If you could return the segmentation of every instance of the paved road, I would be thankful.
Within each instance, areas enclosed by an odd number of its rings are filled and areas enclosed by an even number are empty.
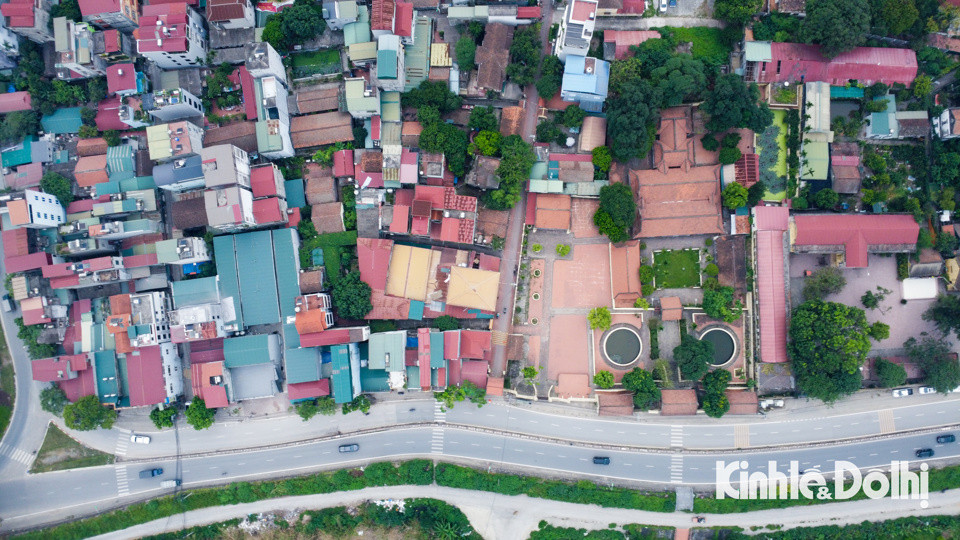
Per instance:
[[[317,442],[266,451],[215,454],[211,456],[182,459],[182,484],[188,488],[226,481],[301,474],[312,470],[353,465],[372,460],[441,456],[522,470],[526,472],[564,473],[598,481],[630,481],[668,488],[679,485],[709,486],[715,482],[716,461],[747,460],[751,471],[766,470],[768,461],[778,461],[780,470],[785,470],[790,459],[798,461],[801,468],[832,470],[834,460],[848,460],[861,468],[888,467],[891,460],[913,460],[916,448],[934,447],[938,459],[960,457],[960,444],[936,445],[931,434],[896,439],[792,450],[700,455],[672,453],[668,451],[646,452],[595,449],[450,428],[435,427],[401,429],[332,441]],[[0,480],[0,493],[18,493],[17,497],[0,497],[1,530],[17,529],[71,516],[97,511],[128,501],[163,494],[159,482],[171,475],[139,480],[139,471],[157,466],[173,472],[177,464],[172,460],[159,460],[136,464],[127,463]],[[349,455],[338,453],[338,444],[357,443],[361,450]],[[609,466],[594,465],[592,458],[598,454],[611,457]]]

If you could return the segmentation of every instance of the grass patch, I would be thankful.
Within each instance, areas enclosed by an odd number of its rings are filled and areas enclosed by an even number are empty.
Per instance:
[[[331,283],[335,283],[341,275],[341,256],[343,247],[355,246],[357,242],[357,231],[352,231],[324,234],[311,239],[304,241],[300,249],[301,268],[312,268],[312,250],[319,248],[323,250],[324,258],[324,265],[327,271],[327,278]]]
[[[671,31],[678,42],[692,42],[692,57],[699,59],[715,62],[719,65],[726,64],[732,51],[731,47],[724,45],[721,38],[722,30],[715,28],[702,27],[684,28],[666,27]]]
[[[770,128],[778,130],[776,137],[776,147],[777,155],[774,165],[770,168],[777,181],[772,181],[769,177],[765,179],[768,189],[764,197],[767,200],[782,200],[786,197],[785,180],[789,173],[787,159],[788,154],[787,141],[788,127],[786,123],[786,112],[782,110],[773,110],[773,122]],[[764,152],[771,152],[774,148],[767,148],[764,139],[769,142],[769,132],[766,137],[762,135],[757,138],[757,152],[762,156]],[[764,163],[769,163],[774,161],[761,158],[761,168]],[[771,191],[771,187],[777,191]],[[769,176],[768,172],[765,176]]]
[[[700,287],[700,252],[696,249],[688,249],[686,250],[679,250],[659,251],[654,253],[655,284],[657,289],[682,288]]]
[[[114,463],[115,459],[113,455],[89,448],[81,444],[66,434],[54,424],[50,422],[43,443],[31,468],[30,473],[41,473],[62,470],[96,466]]]
[[[2,438],[9,424],[13,411],[13,406],[15,402],[16,396],[15,373],[12,361],[7,348],[4,334],[0,331],[0,438]]]
[[[290,55],[290,61],[295,76],[302,77],[317,74],[329,74],[338,72],[341,67],[340,51],[336,49],[322,49],[317,51],[303,52]]]

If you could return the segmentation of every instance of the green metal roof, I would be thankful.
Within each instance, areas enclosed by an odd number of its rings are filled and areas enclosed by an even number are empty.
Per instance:
[[[399,372],[404,370],[405,357],[406,335],[405,331],[399,330],[399,331],[372,333],[369,337],[369,352],[368,365],[370,369],[385,370]],[[389,370],[386,364],[386,359],[389,354],[390,363]]]
[[[217,272],[220,278],[219,285],[222,296],[233,298],[238,327],[243,328],[244,324],[243,307],[241,302],[239,282],[237,268],[237,262],[234,244],[234,236],[216,236],[213,241]]]
[[[332,391],[335,402],[340,404],[352,401],[354,397],[350,367],[349,351],[347,345],[337,345],[330,348],[330,352],[332,365]]]
[[[285,190],[287,203],[289,208],[301,208],[306,205],[304,181],[300,179],[285,180]]]
[[[133,148],[128,145],[122,145],[107,148],[107,166],[109,172],[114,173],[125,171],[135,171],[134,155]]]
[[[277,279],[270,231],[256,231],[235,236],[236,260],[240,266],[238,274],[240,290],[240,301],[243,307],[245,325],[273,324],[281,322],[278,304]]]
[[[829,152],[828,143],[823,141],[804,141],[802,148],[806,153],[806,157],[801,167],[801,178],[811,180],[826,180],[828,175],[829,163]]]
[[[864,95],[864,89],[854,86],[847,87],[843,86],[830,86],[830,95],[831,99],[861,99]]]
[[[343,29],[345,46],[349,47],[354,44],[359,43],[370,42],[372,38],[369,20],[369,12],[367,6],[361,4],[358,8],[358,17],[357,22],[346,24]]]
[[[447,366],[443,356],[444,350],[444,341],[443,332],[432,332],[430,335],[430,348],[431,360],[430,364],[432,369],[443,368]]]
[[[389,376],[388,372],[366,368],[360,368],[360,376],[362,392],[385,392],[390,391],[389,380]]]
[[[417,17],[414,22],[414,44],[404,48],[405,91],[409,91],[417,87],[428,78],[430,66],[431,35],[431,21],[425,17]]]
[[[271,134],[269,128],[267,120],[260,120],[255,123],[258,151],[263,152],[274,151],[282,149],[283,145],[283,140],[279,132]]]
[[[377,77],[380,79],[395,79],[398,77],[397,68],[397,52],[389,49],[382,49],[377,51]]]
[[[320,367],[321,359],[319,349],[315,347],[303,348],[289,349],[285,351],[284,356],[286,367],[286,377],[288,384],[292,384],[316,381],[321,378],[320,371]]]
[[[174,263],[179,261],[179,254],[177,250],[177,239],[170,239],[156,242],[155,247],[158,263],[165,264]]]
[[[284,324],[282,327],[282,331],[285,349],[296,349],[301,346],[300,342],[299,335],[294,324]]]
[[[277,283],[277,289],[280,311],[283,317],[296,315],[295,306],[295,298],[300,295],[299,284],[299,266],[298,243],[295,239],[296,231],[290,227],[285,229],[276,229],[272,231]]]
[[[171,289],[175,307],[178,309],[183,307],[218,302],[219,298],[217,288],[217,277],[206,277],[180,281],[171,283]],[[158,258],[159,260],[160,254],[158,249]],[[176,242],[174,239],[168,242]]]
[[[96,193],[99,197],[101,195],[112,194],[116,194],[121,193],[120,180],[108,180],[107,182],[103,182],[96,185]]]
[[[402,120],[400,104],[400,92],[390,91],[392,92],[382,92],[380,99],[380,111],[382,122],[381,129],[387,129],[387,123],[398,123]]]
[[[562,193],[564,188],[563,182],[558,180],[551,180],[531,179],[529,183],[529,191],[535,193]]]
[[[269,335],[248,335],[244,336],[224,339],[223,346],[225,366],[231,368],[268,363],[270,362],[269,353]]]
[[[94,365],[95,369],[97,393],[101,403],[112,403],[116,404],[119,400],[120,388],[116,356],[112,350],[94,352]]]
[[[3,167],[14,167],[19,165],[32,163],[31,150],[32,144],[37,139],[32,135],[27,135],[21,143],[11,149],[4,151],[0,155]]]
[[[597,180],[599,181],[587,182],[572,182],[564,184],[563,193],[568,195],[580,197],[599,197],[600,189],[610,183],[604,180]]]
[[[82,125],[82,120],[79,107],[57,109],[53,114],[42,116],[41,123],[44,132],[56,134],[73,134],[77,133]]]

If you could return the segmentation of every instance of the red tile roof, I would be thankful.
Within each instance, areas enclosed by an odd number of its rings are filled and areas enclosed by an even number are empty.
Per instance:
[[[343,177],[354,176],[355,172],[354,159],[354,154],[352,149],[336,151],[333,156],[334,164],[333,170],[336,177]]]
[[[23,272],[30,270],[34,270],[42,268],[52,264],[52,259],[49,253],[42,252],[32,253],[32,254],[14,257],[5,258],[5,268],[8,273]]]
[[[393,31],[393,19],[395,11],[395,4],[394,0],[374,0],[372,6],[370,17],[371,31]]]
[[[86,17],[87,16],[96,15],[105,13],[120,12],[120,0],[79,0],[79,7],[82,15]]]
[[[372,289],[381,291],[385,290],[393,241],[386,239],[358,238],[357,243],[357,257],[362,281],[366,282]]]
[[[58,381],[57,384],[65,393],[69,401],[74,402],[83,397],[96,394],[96,390],[95,377],[92,369],[83,369],[75,379]]]
[[[19,229],[3,230],[2,234],[3,253],[5,258],[27,255],[29,254],[29,234],[27,229],[23,228],[17,228]]]
[[[123,264],[126,269],[157,265],[158,263],[157,255],[154,253],[149,253],[147,254],[127,256],[123,257]]]
[[[460,340],[460,358],[465,359],[475,359],[477,360],[486,358],[492,347],[492,333],[488,331],[474,330],[462,330]]]
[[[213,384],[211,380],[215,377],[223,377],[223,372],[224,368],[223,361],[219,361],[200,364],[195,364],[192,368],[193,373],[192,380],[192,384],[195,396],[203,399],[207,409],[225,407],[229,404],[225,387],[217,384]]]
[[[288,384],[288,399],[292,401],[313,398],[330,395],[330,381],[326,377],[315,381],[300,383]]]
[[[13,0],[0,6],[0,14],[10,19],[8,23],[9,27],[32,27],[35,25],[34,8],[34,4],[33,0]]]
[[[672,415],[695,415],[698,407],[698,401],[696,395],[696,391],[692,389],[663,389],[661,392],[661,414],[665,416]]]
[[[418,337],[418,363],[420,375],[420,384],[422,392],[431,390],[431,370],[430,329],[426,328],[419,328],[417,333]]]
[[[253,213],[255,222],[260,225],[286,221],[286,217],[280,206],[280,200],[275,197],[261,199],[257,199],[253,201]]]
[[[615,44],[615,60],[621,60],[630,55],[629,50],[631,46],[637,46],[649,39],[657,39],[661,38],[660,32],[649,30],[643,31],[627,30],[606,30],[603,35],[605,43],[611,43]]]
[[[91,187],[97,184],[109,181],[108,173],[106,169],[107,159],[107,155],[100,155],[98,156],[88,156],[79,158],[76,163],[74,173],[77,184],[81,187]]]
[[[844,246],[846,267],[855,268],[867,267],[869,246],[903,246],[916,244],[919,230],[919,226],[912,216],[900,214],[883,214],[881,215],[797,215],[793,217],[796,230],[796,234],[793,243],[800,246]]]
[[[239,75],[244,112],[247,116],[247,120],[257,120],[258,111],[255,93],[255,88],[254,79],[245,66],[240,66],[234,73]]]
[[[780,363],[787,361],[787,325],[786,282],[784,274],[785,253],[783,247],[783,234],[788,229],[789,211],[788,207],[767,207],[759,206],[754,209],[755,224],[757,228],[757,283],[759,307],[760,355],[761,362]]]
[[[486,361],[462,361],[461,373],[462,379],[470,382],[481,388],[485,388],[487,383],[488,365]]]
[[[909,86],[916,77],[918,65],[915,52],[909,49],[861,47],[842,53],[831,59],[824,58],[817,45],[773,42],[771,46],[771,61],[764,63],[765,69],[758,71],[758,82],[771,82],[798,81],[802,78],[806,82],[822,81],[837,85],[844,85],[852,79],[867,85],[880,82],[890,85],[898,82]]]
[[[208,0],[207,4],[206,17],[209,22],[222,22],[229,21],[233,19],[243,19],[245,15],[244,8],[246,4],[247,0]]]
[[[133,33],[137,43],[137,49],[140,53],[161,51],[179,53],[186,52],[188,48],[187,32],[188,20],[186,3],[154,4],[143,6],[138,28]]]
[[[28,91],[19,91],[0,94],[0,113],[6,113],[14,111],[23,111],[31,109],[31,97]],[[11,4],[4,4],[0,9],[4,6]]]
[[[273,165],[256,167],[251,169],[250,176],[251,189],[254,196],[258,198],[278,195],[276,187],[275,170]]]
[[[521,6],[517,8],[517,19],[537,19],[541,17],[541,8],[538,6]]]
[[[153,405],[163,402],[167,398],[164,384],[162,360],[159,346],[141,347],[134,352],[126,354],[127,376],[130,403],[133,407]]]
[[[395,4],[396,8],[393,33],[398,36],[404,37],[408,37],[412,36],[413,17],[413,3],[398,1]]]
[[[109,147],[106,141],[103,137],[96,137],[98,138],[80,139],[77,144],[77,154],[80,156],[89,156],[93,155],[106,154],[108,147]]]
[[[745,187],[749,188],[759,181],[759,155],[752,153],[750,154],[744,154],[735,164],[735,177],[736,181]]]
[[[406,205],[394,205],[393,210],[393,215],[389,230],[392,233],[407,234],[409,231],[409,213],[410,207]]]
[[[726,390],[725,394],[731,407],[727,414],[742,415],[756,415],[758,412],[758,397],[756,393],[750,390]]]
[[[106,73],[108,88],[108,94],[111,95],[121,92],[133,90],[137,90],[136,73],[134,64],[130,63],[116,64],[107,67],[107,73]]]

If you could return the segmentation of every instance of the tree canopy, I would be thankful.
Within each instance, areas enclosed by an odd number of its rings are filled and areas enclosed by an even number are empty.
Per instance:
[[[832,402],[859,389],[862,377],[859,369],[870,349],[867,321],[863,310],[837,303],[812,300],[800,305],[794,313],[791,320],[789,349],[798,388],[808,395],[826,402]]]
[[[750,20],[754,15],[761,10],[763,4],[762,0],[716,0],[714,7],[714,16],[718,19],[741,25]]]
[[[712,418],[718,418],[723,416],[729,409],[730,405],[725,393],[732,376],[730,372],[724,369],[717,369],[708,373],[703,377],[702,383],[705,393],[703,400],[703,408],[705,413]]]
[[[945,335],[953,331],[960,338],[960,297],[954,296],[940,296],[932,306],[926,310],[922,317],[924,320],[933,321],[936,325],[939,331]]]
[[[946,394],[960,386],[960,364],[952,355],[951,347],[943,340],[926,337],[919,341],[913,337],[903,344],[912,361],[921,365],[926,376],[924,381],[939,393]]]
[[[722,320],[726,322],[733,322],[739,319],[742,314],[742,302],[738,299],[734,300],[734,291],[732,287],[726,286],[704,287],[704,293],[703,308],[707,315],[715,319]]]
[[[363,319],[373,308],[370,300],[372,292],[371,287],[360,279],[359,271],[354,271],[337,280],[333,285],[332,294],[333,304],[339,316],[346,319]]]
[[[540,75],[535,84],[539,96],[548,101],[560,91],[562,83],[562,78],[564,67],[563,63],[555,56],[552,55],[544,57],[540,70]]]
[[[723,189],[722,195],[723,205],[728,209],[733,210],[740,207],[745,206],[748,200],[748,190],[740,184],[736,182],[732,182]]]
[[[636,157],[644,157],[652,146],[653,138],[651,127],[657,119],[662,92],[643,79],[635,79],[624,83],[620,93],[607,99],[607,134],[610,141],[614,159],[624,162]]]
[[[34,111],[14,111],[4,115],[3,121],[0,125],[0,140],[7,141],[13,141],[22,139],[25,134],[32,134],[37,132],[40,125],[38,117]]]
[[[404,107],[409,107],[419,109],[425,107],[435,107],[440,114],[445,114],[457,109],[462,105],[462,98],[452,93],[449,89],[448,84],[437,81],[423,81],[419,86],[401,95],[401,102]]]
[[[177,416],[177,409],[170,407],[164,409],[156,408],[151,411],[149,417],[157,429],[161,429],[165,427],[173,427],[174,425],[173,419]]]
[[[510,50],[510,63],[507,67],[506,72],[507,76],[517,84],[521,86],[525,86],[533,83],[537,74],[541,59],[541,50],[542,46],[539,34],[539,25],[529,25],[516,28]]]
[[[461,324],[459,320],[449,315],[443,315],[434,319],[431,326],[442,331],[461,329]]]
[[[874,367],[876,374],[881,386],[885,388],[889,388],[901,385],[906,382],[907,376],[906,369],[902,366],[882,358],[877,358],[874,362]]]
[[[808,0],[806,4],[806,16],[801,26],[801,36],[807,43],[818,43],[821,47],[821,53],[829,59],[863,44],[870,29],[871,14],[870,5],[867,0]]]
[[[624,375],[621,381],[621,383],[625,389],[633,393],[634,406],[641,409],[649,409],[656,405],[661,399],[661,393],[650,372],[637,367]]]
[[[72,191],[71,182],[65,177],[55,172],[48,172],[41,177],[40,186],[41,190],[56,197],[63,207],[66,208],[73,201],[74,197]]]
[[[594,215],[594,222],[601,233],[607,236],[610,241],[616,243],[629,239],[629,230],[636,221],[636,204],[631,190],[626,184],[614,183],[600,188],[600,205]]]
[[[43,410],[59,416],[63,413],[64,408],[68,402],[67,396],[61,388],[55,384],[53,384],[44,388],[40,393],[40,403]]]
[[[604,146],[600,146],[592,149],[592,162],[595,167],[602,172],[606,173],[610,168],[612,164],[612,156],[609,147]]]
[[[808,300],[822,299],[829,295],[838,293],[846,286],[846,280],[841,270],[835,267],[829,266],[816,269],[811,276],[805,278],[802,293],[804,300]]]
[[[612,316],[608,308],[604,307],[597,307],[590,310],[588,314],[588,320],[591,329],[605,331],[609,329],[612,323]]]
[[[685,54],[679,54],[672,57],[662,66],[652,70],[651,77],[656,83],[661,92],[663,98],[662,107],[674,107],[686,102],[693,101],[699,98],[701,91],[707,84],[707,78],[703,62]]]
[[[302,44],[322,34],[326,28],[326,22],[323,17],[322,6],[309,0],[297,0],[294,4],[277,13],[272,14],[268,17],[263,32],[262,39],[270,44],[279,52],[289,51],[296,45]]]
[[[593,381],[596,386],[601,389],[609,389],[613,387],[615,383],[615,379],[613,374],[609,371],[605,370],[599,370],[594,376]]]
[[[90,431],[98,428],[111,429],[117,417],[117,413],[115,409],[101,405],[99,399],[96,395],[90,395],[78,399],[75,403],[65,405],[63,409],[63,418],[67,427],[80,431]]]
[[[481,131],[498,131],[499,127],[499,123],[495,114],[492,106],[479,106],[471,110],[470,116],[468,122],[468,127],[474,130]]]
[[[462,35],[455,45],[455,53],[458,66],[462,72],[468,73],[476,68],[475,59],[477,45],[473,38],[468,35]]]
[[[717,77],[712,90],[708,92],[700,108],[711,117],[706,126],[711,132],[718,133],[734,128],[747,128],[757,133],[761,133],[773,122],[773,115],[766,103],[759,102],[760,98],[760,93],[757,85],[752,83],[748,85],[741,77],[735,74],[727,74]]]
[[[202,398],[195,397],[189,406],[187,407],[185,412],[186,422],[196,430],[206,429],[213,425],[216,409],[209,409]]]
[[[500,180],[498,189],[484,193],[484,204],[492,209],[503,210],[511,208],[520,201],[522,188],[529,178],[530,171],[535,161],[535,156],[531,145],[524,141],[520,135],[512,135],[502,139],[500,145],[501,160],[496,172]]]
[[[689,334],[683,334],[680,345],[674,348],[673,352],[675,360],[680,370],[682,377],[687,380],[699,380],[708,372],[710,364],[713,359],[714,353],[714,347],[712,343],[708,341],[698,339]]]

